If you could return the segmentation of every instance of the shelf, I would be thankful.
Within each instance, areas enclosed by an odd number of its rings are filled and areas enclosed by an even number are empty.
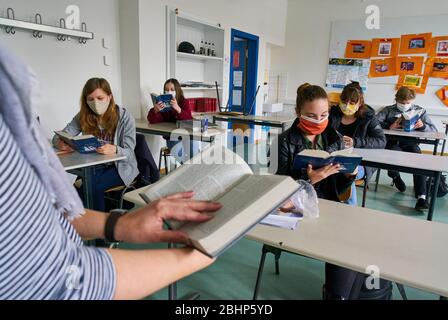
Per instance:
[[[196,60],[207,61],[223,61],[223,58],[216,57],[206,56],[195,54],[190,54],[179,52],[177,52],[177,58],[182,59]]]

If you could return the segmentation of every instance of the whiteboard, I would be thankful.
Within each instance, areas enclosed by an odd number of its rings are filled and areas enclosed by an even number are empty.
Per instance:
[[[434,36],[448,36],[448,15],[437,15],[433,16],[402,17],[396,18],[381,18],[381,28],[378,30],[368,30],[365,25],[365,20],[334,21],[332,25],[329,58],[344,58],[346,46],[348,40],[370,40],[374,38],[399,38],[404,34],[417,34],[421,33],[432,32]],[[366,100],[373,106],[384,106],[392,104],[394,99],[395,87],[399,77],[395,77],[373,78],[368,80],[368,87],[366,95]],[[427,90],[425,95],[419,95],[416,102],[429,110],[430,114],[448,116],[448,108],[436,97],[435,92],[443,86],[448,85],[448,80],[440,79],[430,78]]]

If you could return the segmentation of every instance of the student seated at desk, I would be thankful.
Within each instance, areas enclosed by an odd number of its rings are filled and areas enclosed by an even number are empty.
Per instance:
[[[176,123],[178,121],[193,120],[192,111],[187,103],[180,83],[175,79],[168,79],[164,85],[164,93],[173,95],[173,99],[171,102],[172,106],[172,110],[165,112],[160,112],[163,108],[163,103],[161,102],[153,107],[149,112],[147,118],[150,123],[153,124],[168,122]],[[190,158],[199,151],[199,144],[195,141],[171,141],[170,137],[163,137],[167,142],[167,146],[175,156],[181,162]],[[189,155],[190,151],[190,142],[192,145],[193,155]]]
[[[195,250],[188,248],[168,250],[108,250],[84,246],[82,239],[102,239],[106,237],[137,244],[146,244],[156,242],[187,243],[186,234],[163,230],[163,220],[168,219],[183,221],[202,222],[210,219],[210,213],[215,212],[221,208],[220,204],[192,201],[192,193],[178,194],[121,217],[114,213],[110,215],[103,212],[85,210],[72,185],[63,178],[66,174],[39,126],[33,118],[34,97],[33,76],[25,65],[0,46],[0,165],[0,184],[4,191],[0,195],[0,284],[0,300],[80,300],[141,299],[192,273],[210,265],[214,261]]]
[[[414,104],[416,97],[415,91],[406,87],[401,87],[396,94],[396,104],[386,107],[378,113],[377,117],[384,129],[402,129],[401,120],[403,114],[410,112],[421,111],[421,117],[415,125],[413,130],[423,132],[437,132],[437,129],[428,116],[425,109],[419,106]],[[427,192],[426,177],[419,175],[414,175],[414,183],[415,197],[418,199],[416,204],[415,209],[419,211],[428,210],[428,206],[426,196]],[[418,143],[412,142],[400,142],[391,140],[387,144],[386,149],[414,153],[422,153]],[[399,172],[393,171],[389,171],[388,174],[393,180],[394,184],[400,192],[406,192],[406,185],[400,176]]]
[[[100,211],[105,211],[105,207],[104,192],[114,187],[125,185],[129,186],[139,174],[135,155],[136,133],[135,120],[127,110],[116,105],[112,92],[110,84],[105,79],[97,78],[93,78],[88,80],[82,91],[81,104],[81,110],[67,126],[63,131],[75,137],[80,134],[89,135],[93,135],[105,144],[97,149],[97,153],[105,155],[116,154],[120,156],[126,156],[126,160],[120,161],[114,164],[99,166],[95,168],[92,179],[93,193],[93,201],[94,209]],[[71,148],[55,136],[52,143],[60,150],[65,151]]]
[[[339,105],[332,108],[330,112],[330,125],[343,136],[345,148],[383,149],[386,146],[387,140],[382,128],[375,116],[375,111],[369,106],[365,104],[363,92],[358,82],[353,82],[345,87],[341,95],[341,101]],[[360,180],[365,178],[370,179],[374,171],[372,168],[365,168],[361,165],[358,169],[358,174],[355,180]],[[356,185],[353,183],[351,196],[347,203],[356,207],[357,203]]]
[[[351,188],[357,173],[347,175],[340,173],[340,165],[332,165],[319,169],[314,169],[310,166],[306,173],[293,168],[294,157],[305,149],[316,149],[331,152],[344,149],[344,138],[329,125],[329,103],[327,95],[324,89],[318,86],[305,85],[298,88],[296,112],[298,116],[291,128],[279,136],[279,154],[277,174],[290,176],[295,179],[308,180],[315,188],[320,198],[340,202],[340,196]],[[366,276],[362,274],[330,264],[326,264],[326,280],[324,298],[330,300],[340,300],[357,299],[359,295]]]

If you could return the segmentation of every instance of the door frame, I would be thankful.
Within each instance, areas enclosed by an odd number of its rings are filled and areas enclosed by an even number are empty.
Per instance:
[[[256,93],[258,81],[258,73],[259,51],[259,37],[255,35],[232,28],[231,31],[230,64],[230,78],[229,87],[230,95],[229,100],[230,110],[233,111],[233,83],[234,79],[233,75],[234,55],[233,57],[234,45],[234,39],[235,37],[243,39],[248,41],[249,53],[249,59],[250,63],[248,63],[247,68],[247,81],[246,98],[246,102],[245,106],[241,106],[247,114],[250,110],[251,106]],[[255,100],[254,108],[252,110],[251,115],[255,115],[257,107]]]

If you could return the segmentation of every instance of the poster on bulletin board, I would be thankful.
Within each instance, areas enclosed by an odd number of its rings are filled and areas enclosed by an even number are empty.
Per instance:
[[[400,38],[389,38],[383,39],[377,38],[372,40],[372,44],[371,55],[372,58],[387,58],[396,57],[398,54],[400,43]]]
[[[336,89],[341,89],[353,81],[359,82],[364,92],[367,90],[367,85],[370,68],[370,60],[348,59],[330,59],[329,63],[326,83],[326,87]]]
[[[396,59],[394,58],[388,58],[386,59],[375,59],[371,61],[371,64],[369,76],[370,78],[383,77],[389,77],[394,76],[397,74],[396,67]]]
[[[397,90],[403,86],[408,87],[412,89],[417,93],[421,94],[425,94],[426,92],[427,87],[429,79],[427,75],[421,74],[416,74],[412,75],[408,74],[403,74],[405,75],[400,75],[397,86]]]
[[[425,54],[429,52],[431,46],[432,40],[432,33],[424,33],[420,34],[414,34],[402,35],[401,39],[400,52],[401,55],[420,54]]]
[[[418,74],[422,73],[422,71],[424,63],[424,57],[422,56],[418,56],[408,57],[400,56],[396,58],[397,73],[400,74]]]
[[[448,36],[444,36],[440,37],[436,37],[432,38],[430,52],[430,56],[435,57],[448,57]]]
[[[427,74],[431,77],[436,78],[448,79],[448,58],[429,58],[426,63],[426,67],[425,74]]]
[[[436,94],[442,102],[443,103],[448,107],[448,86],[445,86],[436,92]]]
[[[361,40],[349,40],[346,47],[345,58],[350,59],[369,59],[371,56],[371,41]]]

